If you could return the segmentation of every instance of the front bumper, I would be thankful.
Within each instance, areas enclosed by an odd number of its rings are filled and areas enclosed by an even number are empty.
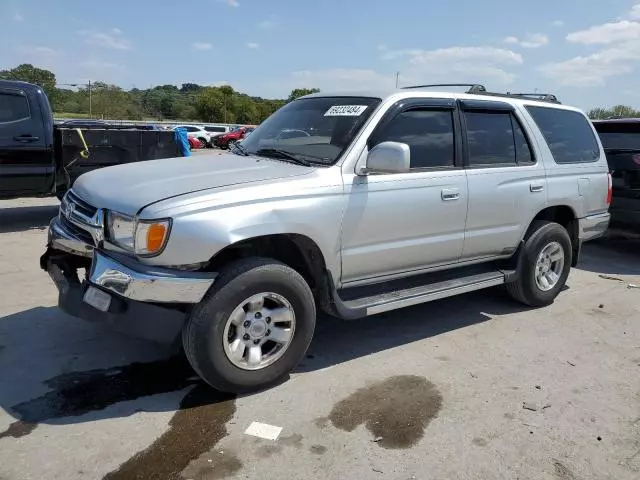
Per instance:
[[[124,255],[95,249],[85,244],[70,243],[69,233],[55,218],[50,225],[48,249],[40,260],[41,267],[48,272],[59,291],[59,307],[71,315],[93,322],[97,322],[130,335],[162,343],[173,343],[178,336],[192,305],[198,303],[215,280],[215,274],[182,271],[156,267],[150,267]],[[94,287],[109,295],[111,300],[105,312],[83,301],[88,287]],[[86,269],[86,279],[81,282],[78,276],[78,269]],[[91,259],[86,254],[90,251]]]

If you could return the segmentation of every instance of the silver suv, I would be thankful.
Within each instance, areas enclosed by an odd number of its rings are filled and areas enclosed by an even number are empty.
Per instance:
[[[432,92],[428,85],[385,92],[310,95],[289,103],[263,122],[249,137],[222,156],[168,159],[116,166],[84,174],[62,201],[59,214],[50,225],[47,249],[40,262],[59,288],[59,306],[70,314],[144,338],[182,346],[193,368],[208,384],[225,391],[244,392],[263,388],[281,380],[302,359],[315,331],[317,308],[342,319],[354,319],[502,284],[517,301],[536,307],[550,304],[561,291],[585,241],[602,235],[608,227],[611,183],[604,152],[589,120],[577,109],[561,105],[553,96],[504,95],[490,93],[478,84],[465,93]]]

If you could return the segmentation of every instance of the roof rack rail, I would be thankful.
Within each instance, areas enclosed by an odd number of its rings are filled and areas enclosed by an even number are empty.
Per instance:
[[[518,97],[527,98],[532,97],[539,100],[552,102],[556,103],[560,103],[555,95],[546,93],[513,93],[507,92],[507,94]]]
[[[482,93],[486,92],[486,88],[483,85],[470,83],[469,84],[461,83],[453,83],[449,84],[431,84],[408,86],[402,87],[402,89],[417,89],[422,88],[445,87],[469,87],[469,90],[465,93]]]

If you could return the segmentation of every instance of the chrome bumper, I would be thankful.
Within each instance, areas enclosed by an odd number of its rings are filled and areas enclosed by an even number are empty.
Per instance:
[[[143,302],[166,303],[183,303],[194,304],[199,302],[213,283],[217,274],[213,273],[189,272],[145,265],[132,258],[125,255],[114,253],[108,253],[94,248],[72,234],[62,226],[56,217],[50,224],[48,237],[50,248],[75,255],[93,258],[88,279],[89,283],[128,299]]]
[[[583,242],[595,239],[603,236],[607,230],[609,225],[611,215],[608,212],[580,218],[578,221],[578,231],[579,239]]]

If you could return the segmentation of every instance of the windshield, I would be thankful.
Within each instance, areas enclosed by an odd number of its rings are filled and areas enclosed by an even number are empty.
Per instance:
[[[362,97],[318,97],[294,101],[284,106],[268,118],[241,142],[245,154],[286,157],[282,154],[275,154],[274,151],[282,151],[311,163],[330,165],[335,163],[377,106],[381,100],[376,98]]]

